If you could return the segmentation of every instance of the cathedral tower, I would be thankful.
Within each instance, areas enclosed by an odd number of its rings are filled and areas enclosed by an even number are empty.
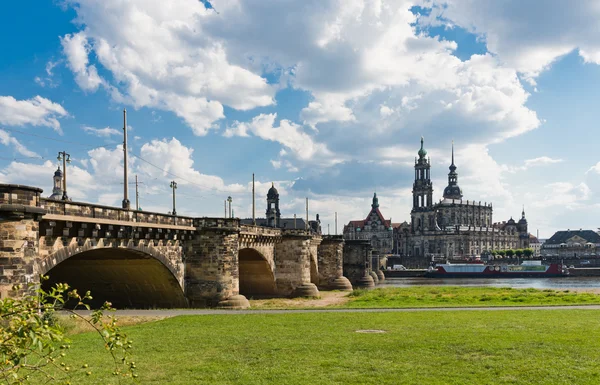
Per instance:
[[[415,180],[413,184],[413,211],[422,211],[432,207],[432,196],[433,190],[430,178],[430,161],[426,158],[427,152],[424,148],[424,140],[421,136],[421,147],[418,153],[418,160],[415,158]]]

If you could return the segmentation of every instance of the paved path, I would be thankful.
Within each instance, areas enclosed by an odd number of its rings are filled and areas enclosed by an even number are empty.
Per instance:
[[[233,310],[211,309],[175,309],[153,310],[117,310],[115,315],[122,316],[163,316],[168,317],[182,315],[225,315],[270,314],[289,314],[312,313],[363,313],[386,312],[420,312],[443,311],[506,311],[535,310],[600,310],[600,305],[571,305],[569,306],[525,306],[503,307],[463,307],[441,308],[415,308],[385,309],[298,309],[276,310]],[[81,314],[87,314],[90,312],[80,311]]]

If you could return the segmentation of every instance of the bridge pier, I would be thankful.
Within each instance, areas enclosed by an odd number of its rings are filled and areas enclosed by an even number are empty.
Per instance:
[[[38,188],[20,185],[0,185],[0,298],[21,296],[25,291],[27,282],[39,284],[39,276],[36,270],[38,260],[39,240],[39,221],[45,211],[40,205],[40,195],[42,190]],[[21,283],[22,288],[15,292],[13,286]]]
[[[197,224],[198,230],[193,240],[189,243],[185,261],[185,294],[190,307],[211,307],[215,306],[241,308],[248,308],[249,304],[246,298],[239,294],[239,262],[238,258],[239,244],[239,223],[234,219],[203,219]]]
[[[318,248],[318,259],[319,281],[319,285],[322,289],[333,290],[352,291],[352,285],[348,279],[343,274],[344,246],[344,238],[340,235],[338,236],[325,236]]]
[[[344,244],[343,255],[343,268],[344,276],[348,278],[353,287],[362,288],[370,288],[375,286],[375,282],[371,275],[371,260],[372,248],[369,240],[346,240]]]
[[[282,295],[301,296],[318,296],[319,292],[315,284],[311,282],[311,262],[310,249],[312,236],[308,232],[301,230],[290,230],[283,231],[281,241],[275,245],[275,276],[278,294]]]

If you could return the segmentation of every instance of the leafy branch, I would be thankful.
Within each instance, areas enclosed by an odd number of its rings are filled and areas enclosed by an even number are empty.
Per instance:
[[[19,298],[7,298],[0,300],[0,379],[4,384],[17,385],[35,383],[49,383],[70,384],[74,373],[81,370],[88,376],[92,374],[87,363],[75,370],[66,361],[67,352],[71,347],[70,342],[66,337],[63,327],[58,323],[55,313],[59,311],[66,312],[72,318],[81,320],[93,328],[102,340],[105,348],[112,358],[114,374],[118,383],[124,380],[137,379],[136,366],[131,354],[132,340],[119,328],[116,316],[104,314],[115,310],[108,301],[101,308],[90,312],[89,318],[81,314],[77,310],[92,310],[86,302],[93,299],[89,291],[82,295],[62,282],[46,291],[33,284],[28,285],[24,295]],[[68,300],[77,304],[71,309],[64,308]],[[17,292],[22,289],[19,285],[12,288]],[[40,277],[44,281],[48,277]]]

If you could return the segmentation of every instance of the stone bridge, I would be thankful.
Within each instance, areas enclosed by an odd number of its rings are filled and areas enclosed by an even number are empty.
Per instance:
[[[323,236],[310,230],[284,229],[243,225],[235,218],[194,218],[131,210],[85,203],[53,200],[41,198],[41,189],[29,186],[0,184],[0,296],[4,297],[20,295],[12,289],[15,284],[40,283],[40,274],[50,278],[40,284],[46,288],[58,282],[65,282],[83,292],[91,289],[94,300],[92,305],[99,306],[107,299],[116,307],[157,308],[218,306],[248,307],[247,297],[300,296],[317,296],[319,289],[352,290],[352,286],[372,286],[377,276],[370,268],[371,247],[367,242],[344,242],[341,236]]]

